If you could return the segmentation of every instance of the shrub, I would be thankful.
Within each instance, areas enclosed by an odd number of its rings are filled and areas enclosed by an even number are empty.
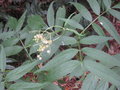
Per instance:
[[[51,3],[47,12],[47,20],[46,22],[42,19],[40,15],[26,15],[27,11],[26,10],[19,20],[13,17],[9,17],[9,19],[6,25],[9,29],[4,31],[0,33],[1,42],[0,49],[0,86],[1,90],[3,90],[6,88],[9,90],[42,90],[40,89],[47,90],[62,90],[59,86],[59,80],[66,76],[72,77],[76,76],[77,77],[81,76],[80,81],[83,82],[82,85],[81,90],[100,90],[98,89],[107,90],[115,90],[119,89],[120,85],[120,76],[119,71],[120,67],[120,63],[119,59],[120,55],[111,55],[103,51],[103,47],[110,48],[108,40],[112,40],[113,38],[116,42],[120,44],[120,37],[118,33],[112,23],[105,17],[106,13],[112,15],[118,19],[120,19],[119,15],[120,13],[115,9],[120,9],[120,3],[113,6],[111,0],[104,0],[103,2],[105,6],[105,10],[101,13],[101,8],[97,0],[87,0],[90,6],[94,13],[95,17],[94,19],[88,9],[83,5],[79,3],[71,2],[70,4],[74,6],[78,11],[80,13],[73,13],[68,17],[66,19],[66,11],[65,7],[59,7],[56,14],[53,7],[54,2]],[[16,55],[21,52],[21,58],[24,54],[28,56],[23,60],[25,61],[22,65],[16,68],[8,64],[15,61],[9,59],[11,55]],[[92,30],[94,30],[94,35],[90,31],[92,25]],[[58,85],[53,84],[54,81],[58,81]],[[108,36],[105,34],[106,30],[110,35]],[[96,46],[93,48],[91,48],[92,45]],[[11,70],[10,67],[14,68],[14,70]],[[23,53],[20,51],[26,51]],[[30,78],[25,79],[29,76]]]

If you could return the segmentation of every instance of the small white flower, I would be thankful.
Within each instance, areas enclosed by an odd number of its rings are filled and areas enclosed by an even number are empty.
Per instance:
[[[65,44],[62,40],[62,45],[66,45]]]
[[[104,25],[102,24],[104,23],[100,22],[101,25]]]
[[[47,50],[47,53],[50,54],[52,52],[49,50]]]
[[[45,39],[44,39],[42,41],[44,44],[48,44],[48,41]]]
[[[40,60],[42,60],[42,57],[39,55],[37,55],[37,58]]]
[[[42,60],[42,57],[40,57],[39,60]]]
[[[36,38],[36,36],[33,37]]]

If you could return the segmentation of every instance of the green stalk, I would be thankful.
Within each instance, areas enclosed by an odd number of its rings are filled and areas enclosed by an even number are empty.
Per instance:
[[[18,38],[22,45],[24,49],[27,54],[27,55],[30,60],[30,61],[34,61],[30,55],[29,54],[27,50],[27,49],[24,44],[20,38],[19,36]]]
[[[84,29],[80,34],[81,36],[84,32],[85,33],[86,30],[98,19],[99,19],[99,16],[100,17],[108,11],[110,9],[108,9],[99,15],[98,16],[98,17],[97,17]]]
[[[82,53],[80,49],[81,49],[81,46],[79,40],[80,42],[80,36],[85,33],[86,30],[97,20],[98,20],[99,16],[100,17],[108,11],[110,9],[108,9],[102,13],[99,15],[98,14],[98,18],[97,16],[85,29],[79,34],[78,40],[79,38],[78,42],[79,54],[79,58],[81,62],[83,60]]]
[[[78,47],[79,51],[78,52],[79,56],[79,60],[82,61],[83,60],[83,56],[82,55],[80,42],[80,37],[78,35]]]

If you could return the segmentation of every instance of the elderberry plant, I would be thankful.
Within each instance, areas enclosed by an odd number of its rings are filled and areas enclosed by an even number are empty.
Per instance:
[[[9,30],[1,33],[0,36],[2,42],[0,46],[0,86],[1,90],[3,90],[6,88],[9,90],[62,90],[61,83],[60,81],[63,77],[68,76],[71,78],[74,77],[80,77],[79,79],[82,83],[81,90],[120,90],[120,73],[119,71],[120,67],[120,63],[119,59],[120,55],[111,55],[103,51],[104,46],[109,49],[109,40],[114,40],[120,44],[120,37],[118,33],[113,25],[106,17],[106,13],[110,14],[119,20],[120,20],[119,11],[120,7],[120,3],[113,6],[111,0],[103,0],[104,6],[105,6],[105,10],[101,12],[100,3],[96,0],[86,0],[94,13],[95,18],[93,20],[93,16],[87,8],[83,5],[79,3],[71,2],[69,3],[77,9],[78,13],[73,13],[68,17],[66,17],[66,7],[59,7],[55,14],[53,6],[54,2],[51,3],[47,12],[47,17],[46,23],[40,15],[31,15],[26,17],[27,10],[18,21],[14,17],[10,17],[6,27],[9,27]],[[9,64],[6,62],[10,62],[6,59],[10,56],[18,54],[21,51],[25,51],[27,58],[24,63],[20,66],[12,70],[8,68],[6,68]],[[32,78],[28,79],[24,78],[30,71],[32,74]],[[27,19],[25,27],[22,23],[25,23],[25,18]],[[111,35],[107,36],[104,32],[107,32]],[[54,84],[53,81],[57,81],[58,85]],[[89,47],[93,44],[94,48]],[[92,30],[95,33],[91,33],[91,28]],[[85,21],[85,23],[82,22]]]

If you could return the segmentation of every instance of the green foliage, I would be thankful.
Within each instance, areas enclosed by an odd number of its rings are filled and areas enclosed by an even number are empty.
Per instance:
[[[119,88],[120,84],[120,79],[119,75],[115,73],[107,67],[99,63],[94,62],[96,61],[89,60],[85,60],[84,63],[85,63],[85,67],[91,72],[96,75],[100,78],[101,78],[107,81],[112,83],[114,85],[118,86]]]
[[[61,78],[69,73],[70,73],[79,65],[79,61],[69,61],[67,62],[66,62],[62,64],[51,70],[50,69],[50,73],[48,70],[49,73],[46,78],[47,78],[48,81],[53,81]],[[53,75],[53,73],[54,73],[54,74]]]
[[[45,69],[45,71],[56,67],[61,64],[69,60],[74,56],[77,54],[78,50],[74,49],[70,49],[66,50],[57,55],[49,62],[43,67],[36,72],[44,71]]]
[[[14,55],[20,52],[20,50],[21,52],[23,48],[20,46],[16,46],[18,45],[14,46],[5,47],[6,56],[9,56]]]
[[[32,70],[37,64],[39,64],[40,61],[35,61],[31,63],[29,63],[27,64],[17,68],[7,74],[6,79],[8,81],[14,81],[20,78],[28,72]]]
[[[15,30],[18,22],[16,18],[12,17],[9,17],[7,24],[8,25],[10,29],[14,29]]]
[[[87,0],[90,6],[94,12],[95,14],[99,15],[100,13],[100,6],[98,2],[96,1],[98,0]]]
[[[85,8],[82,4],[76,3],[71,3],[74,5],[84,18],[90,21],[92,21],[92,17],[90,13],[86,8],[86,6]]]
[[[87,76],[84,81],[81,89],[84,90],[95,90],[96,86],[97,86],[98,78],[98,77],[92,74],[91,74],[87,75]]]
[[[59,19],[65,22],[70,25],[71,26],[75,28],[82,29],[83,31],[83,26],[79,24],[79,23],[74,20],[68,19],[70,20],[64,19]],[[66,21],[67,21],[68,22],[66,22]]]
[[[56,13],[56,18],[55,22],[56,26],[58,25],[59,26],[63,26],[63,22],[60,21],[59,18],[65,18],[66,12],[66,11],[65,7],[62,7],[58,8],[58,9]]]
[[[45,90],[63,90],[61,88],[56,85],[52,84],[50,84],[43,89]]]
[[[120,3],[117,4],[112,7],[114,8],[118,8],[119,10],[120,6]]]
[[[115,17],[115,18],[120,19],[120,14],[119,10],[114,10],[120,8],[120,4],[115,5],[113,6],[111,0],[103,0],[105,8],[104,12],[101,10],[101,6],[99,0],[87,0],[88,3],[93,11],[96,15],[96,19],[93,19],[93,15],[91,13],[83,4],[75,2],[69,2],[78,10],[78,14],[74,13],[67,17],[66,6],[60,7],[56,10],[54,8],[54,2],[51,3],[46,14],[46,19],[42,18],[42,16],[36,14],[34,15],[28,15],[27,11],[24,12],[22,16],[18,20],[13,17],[9,17],[7,23],[2,31],[0,31],[0,43],[1,41],[0,48],[0,89],[3,90],[6,88],[9,90],[62,90],[62,88],[57,85],[53,84],[54,81],[58,81],[67,76],[71,78],[75,76],[80,77],[81,75],[80,81],[83,82],[82,85],[81,90],[115,90],[119,89],[120,85],[120,59],[119,61],[120,56],[119,54],[114,56],[111,55],[102,50],[104,46],[110,46],[108,41],[114,39],[118,43],[120,43],[120,37],[118,33],[113,25],[110,20],[106,18],[105,13],[108,13]],[[21,60],[23,64],[15,68],[11,63],[15,62],[20,63]],[[92,44],[96,45],[96,48],[90,48],[85,45],[92,45]],[[30,78],[23,78],[31,73],[33,75],[32,80],[30,76]],[[107,36],[105,33],[106,30],[111,36]],[[88,29],[92,29],[95,33],[91,33]],[[7,67],[9,66],[14,68],[14,71]],[[19,59],[14,57],[24,57]],[[97,24],[96,21],[100,23],[101,25]],[[5,30],[6,27],[9,30]],[[108,84],[111,83],[111,86]],[[110,47],[105,47],[108,48]]]
[[[115,17],[120,20],[120,12],[116,10],[112,9],[108,11],[110,12],[109,13]]]
[[[16,28],[17,31],[21,30],[22,27],[25,19],[26,11],[24,13],[18,21]]]
[[[55,24],[54,25],[55,21],[54,17],[55,13],[54,15],[53,4],[55,2],[52,2],[49,7],[48,11],[47,12],[47,21],[49,26],[54,26]]]
[[[85,47],[87,48],[83,48],[82,51],[88,56],[96,60],[98,60],[102,63],[110,67],[119,66],[120,66],[120,64],[119,60],[118,60],[112,56],[102,51],[96,49]]]
[[[101,36],[105,36],[105,34],[101,27],[97,24],[93,23],[92,26],[94,30],[97,34]]]
[[[111,0],[103,0],[104,5],[107,7],[108,10],[111,6],[112,2]]]
[[[0,56],[0,68],[2,72],[4,72],[6,67],[6,54],[3,46],[1,44],[1,48],[0,51],[1,49]]]
[[[32,83],[24,82],[21,82],[14,84],[10,86],[9,90],[39,90],[44,87],[48,85],[50,83]]]
[[[31,15],[33,16],[29,16],[27,21],[28,25],[29,26],[31,30],[38,30],[43,27],[45,26],[45,24],[42,18],[38,15]]]
[[[107,41],[113,39],[110,37],[100,36],[94,35],[90,35],[92,36],[89,36],[80,40],[80,43],[83,44],[94,44],[103,43]]]
[[[111,37],[112,35],[114,39],[119,43],[120,43],[120,37],[115,28],[112,24],[108,19],[104,17],[101,17],[100,16],[99,21],[102,22],[102,26],[111,34]]]

